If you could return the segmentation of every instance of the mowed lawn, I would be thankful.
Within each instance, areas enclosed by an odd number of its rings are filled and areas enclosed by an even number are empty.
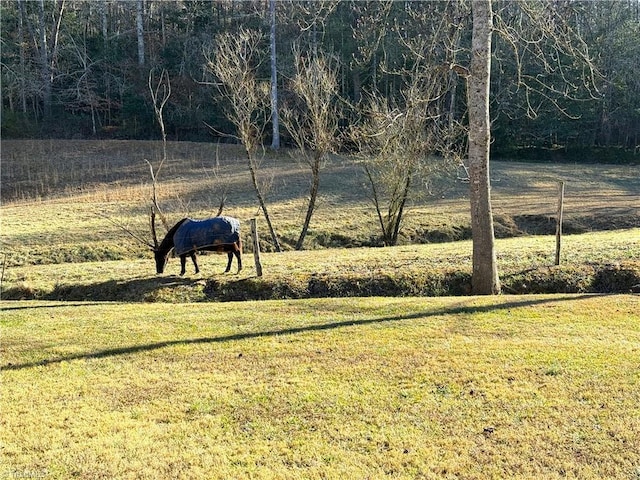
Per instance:
[[[640,478],[640,297],[632,295],[534,295],[485,298],[362,298],[230,303],[166,304],[2,302],[0,453],[0,475],[10,478],[227,479],[232,478],[317,479],[524,478],[636,479]]]

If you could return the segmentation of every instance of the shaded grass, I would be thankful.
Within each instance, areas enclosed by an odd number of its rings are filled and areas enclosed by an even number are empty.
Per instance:
[[[2,414],[3,472],[39,472],[51,478],[448,478],[635,478],[640,460],[640,392],[637,366],[640,361],[640,300],[633,296],[509,296],[499,298],[383,299],[335,299],[199,305],[66,304],[41,302],[4,303],[2,321]]]

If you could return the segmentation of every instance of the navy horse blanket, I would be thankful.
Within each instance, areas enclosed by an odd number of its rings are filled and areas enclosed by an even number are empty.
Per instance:
[[[231,244],[239,241],[240,237],[240,224],[238,220],[230,217],[221,216],[203,220],[199,220],[187,219],[177,230],[173,238],[175,251],[177,255],[181,255],[186,254],[191,251],[225,244]]]

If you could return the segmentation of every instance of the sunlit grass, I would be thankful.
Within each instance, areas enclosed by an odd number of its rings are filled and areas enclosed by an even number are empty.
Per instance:
[[[259,298],[363,294],[379,291],[382,279],[394,295],[446,295],[443,275],[449,274],[464,288],[471,270],[471,242],[413,245],[424,233],[463,229],[468,223],[467,185],[456,182],[416,198],[405,218],[403,245],[392,248],[322,248],[375,243],[376,220],[355,167],[343,158],[332,159],[323,172],[322,193],[305,252],[262,253],[264,277],[257,279],[247,250],[242,274],[222,275],[226,258],[215,255],[200,256],[202,274],[177,278],[179,260],[171,258],[167,275],[156,277],[150,252],[130,239],[114,222],[141,233],[148,231],[149,178],[144,158],[158,159],[159,145],[153,142],[3,142],[2,190],[16,196],[1,206],[2,298],[61,298],[68,302],[3,302],[0,320],[0,474],[14,478],[215,478],[320,479],[365,478],[527,478],[636,479],[640,474],[640,301],[638,296],[504,296],[496,298],[360,298],[228,303],[191,303],[253,294]],[[555,214],[557,180],[567,180],[566,217],[609,222],[605,228],[621,228],[638,216],[639,200],[636,167],[516,164],[495,162],[492,166],[494,212],[508,219],[531,213],[543,220]],[[631,228],[564,237],[562,267],[552,267],[556,240],[551,235],[497,240],[498,261],[505,292],[569,287],[586,292],[598,274],[611,283],[640,272],[640,229]],[[211,144],[174,143],[161,177],[161,201],[172,222],[187,214],[198,218],[216,213],[221,186],[229,187],[225,213],[245,220],[259,215],[237,147],[223,146],[219,160],[223,182],[212,173],[217,151]],[[307,183],[300,165],[289,157],[269,154],[262,170],[273,178],[269,209],[286,244],[296,239],[304,212]],[[97,299],[125,299],[136,303],[98,303]],[[346,237],[327,240],[335,232]]]
[[[40,472],[50,478],[560,478],[635,478],[640,460],[640,316],[640,300],[633,296],[509,296],[497,299],[479,298],[322,300],[168,305],[5,303],[2,319],[2,384],[0,431],[3,442],[3,472]]]

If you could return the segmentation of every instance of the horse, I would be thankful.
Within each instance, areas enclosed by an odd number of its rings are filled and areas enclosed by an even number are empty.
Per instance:
[[[162,274],[167,263],[169,253],[173,248],[181,261],[181,277],[186,271],[186,257],[190,256],[193,262],[196,275],[200,271],[198,265],[196,251],[213,251],[221,253],[226,252],[228,256],[228,262],[225,273],[230,271],[234,254],[237,259],[239,273],[242,268],[242,242],[240,234],[240,223],[236,218],[222,216],[200,220],[195,220],[185,217],[170,229],[160,244],[154,248],[154,253],[157,273]]]

